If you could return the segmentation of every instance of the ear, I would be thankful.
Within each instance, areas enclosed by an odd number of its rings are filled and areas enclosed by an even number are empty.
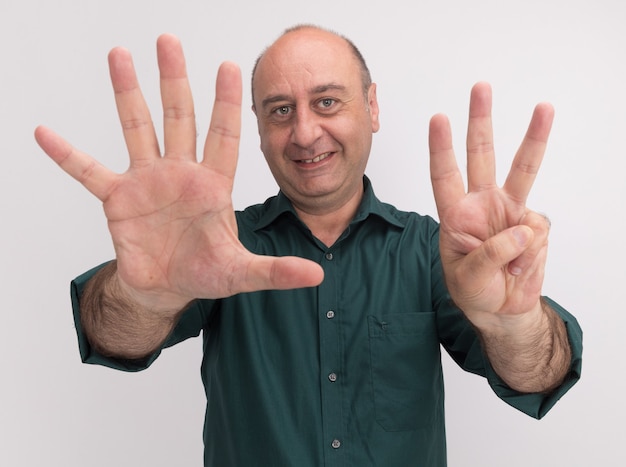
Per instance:
[[[372,83],[368,89],[367,98],[367,109],[370,115],[372,129],[373,134],[378,131],[380,127],[379,116],[379,109],[377,99],[376,88],[376,84]]]

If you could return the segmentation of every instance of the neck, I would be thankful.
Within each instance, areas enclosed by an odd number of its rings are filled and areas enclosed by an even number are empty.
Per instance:
[[[303,209],[294,205],[295,210],[300,218],[311,231],[313,235],[328,247],[332,246],[338,239],[346,229],[354,217],[357,211],[363,197],[363,190],[360,190],[346,202],[337,207],[333,207],[325,210],[317,209]]]

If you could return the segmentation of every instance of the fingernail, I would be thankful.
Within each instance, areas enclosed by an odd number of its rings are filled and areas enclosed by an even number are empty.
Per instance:
[[[519,246],[524,246],[527,244],[529,237],[527,229],[523,227],[519,228],[514,229],[513,234],[518,243]]]

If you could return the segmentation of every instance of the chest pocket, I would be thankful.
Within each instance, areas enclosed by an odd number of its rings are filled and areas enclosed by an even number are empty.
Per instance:
[[[417,313],[396,313],[379,316],[368,316],[368,325],[372,381],[376,421],[387,431],[404,431],[420,429],[431,425],[438,416],[443,416],[443,384],[440,357],[440,350],[435,321],[435,313],[431,312]]]

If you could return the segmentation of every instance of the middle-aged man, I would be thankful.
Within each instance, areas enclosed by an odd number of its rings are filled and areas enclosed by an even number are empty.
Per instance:
[[[543,156],[554,112],[549,104],[538,105],[503,188],[496,185],[489,86],[481,82],[472,89],[467,143],[468,193],[456,164],[448,121],[442,114],[432,118],[430,128],[431,176],[440,222],[379,202],[365,173],[373,134],[380,127],[376,90],[361,54],[348,39],[315,26],[300,26],[286,31],[259,57],[252,78],[253,101],[263,153],[281,191],[265,203],[234,213],[231,198],[240,131],[241,79],[237,66],[226,62],[219,69],[213,114],[201,162],[196,161],[196,130],[193,107],[181,45],[173,35],[160,36],[157,46],[164,117],[164,147],[161,151],[127,51],[117,48],[109,54],[113,87],[130,158],[130,168],[123,174],[114,174],[43,126],[36,130],[36,139],[48,155],[103,202],[117,259],[80,276],[71,287],[82,360],[131,371],[147,368],[164,348],[203,332],[204,348],[202,375],[207,397],[205,436],[205,466],[444,466],[446,462],[441,344],[464,369],[486,376],[498,396],[531,416],[540,417],[580,378],[582,335],[575,319],[553,301],[541,296],[549,228],[548,219],[526,208],[525,202]]]

